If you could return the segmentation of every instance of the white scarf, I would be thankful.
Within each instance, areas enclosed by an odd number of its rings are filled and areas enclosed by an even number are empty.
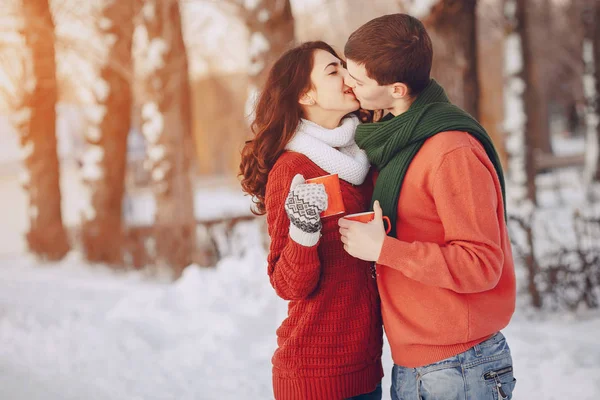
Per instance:
[[[366,153],[358,147],[354,140],[355,134],[359,121],[356,116],[351,115],[344,118],[339,126],[333,129],[327,129],[311,121],[305,119],[301,120],[291,141],[286,145],[286,149],[303,154],[329,174],[337,174],[342,179],[354,185],[359,185],[363,183],[369,170],[370,166]]]

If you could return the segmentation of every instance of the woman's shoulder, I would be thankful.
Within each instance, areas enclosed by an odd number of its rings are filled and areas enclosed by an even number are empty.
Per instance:
[[[289,151],[284,151],[278,158],[271,169],[270,174],[279,174],[286,171],[290,171],[294,173],[294,175],[298,173],[304,174],[314,169],[316,166],[308,157],[303,154],[297,152]]]

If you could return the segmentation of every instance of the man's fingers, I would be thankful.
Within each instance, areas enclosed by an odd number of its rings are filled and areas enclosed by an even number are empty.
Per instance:
[[[374,203],[374,206],[375,220],[381,220],[383,216],[383,214],[382,209],[378,200],[377,199]]]
[[[342,227],[343,228],[349,228],[355,224],[360,224],[360,222],[352,221],[344,218],[340,218],[338,221],[338,226]]]

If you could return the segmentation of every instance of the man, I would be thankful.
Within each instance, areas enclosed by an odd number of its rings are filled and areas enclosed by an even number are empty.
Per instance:
[[[378,172],[373,198],[376,219],[368,224],[339,219],[341,238],[348,253],[363,260],[375,261],[385,330],[391,347],[394,363],[391,392],[393,399],[510,399],[515,384],[509,347],[500,331],[508,324],[515,307],[515,275],[505,216],[503,172],[491,140],[483,128],[468,114],[450,103],[441,86],[429,77],[433,55],[431,41],[421,22],[406,14],[393,14],[374,19],[361,27],[351,35],[345,47],[347,66],[346,84],[352,87],[363,109],[385,109],[389,113],[380,122],[358,126],[356,141],[366,152]],[[386,236],[381,215],[390,216],[393,230]]]

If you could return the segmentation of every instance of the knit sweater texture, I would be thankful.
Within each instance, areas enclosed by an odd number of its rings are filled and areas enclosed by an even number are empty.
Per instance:
[[[303,247],[289,238],[289,221],[283,208],[293,176],[300,173],[307,179],[329,174],[301,154],[292,152],[283,152],[269,173],[265,197],[268,229],[271,241],[268,257],[268,273],[272,285],[279,296],[289,302],[288,315],[277,331],[278,347],[272,359],[274,397],[278,400],[340,400],[373,391],[383,376],[381,361],[383,331],[376,282],[373,277],[372,264],[352,257],[343,248],[337,222],[344,214],[324,218],[320,241],[313,247]],[[368,208],[373,189],[372,180],[368,178],[361,186],[354,186],[340,179],[343,200],[347,214],[361,212]]]
[[[440,132],[426,140],[408,167],[396,210],[398,222],[396,236],[386,236],[377,264],[378,285],[382,303],[382,311],[385,329],[395,363],[405,367],[419,367],[440,361],[470,349],[507,325],[514,311],[516,291],[514,265],[504,214],[502,187],[494,166],[481,143],[469,133],[457,131]]]

